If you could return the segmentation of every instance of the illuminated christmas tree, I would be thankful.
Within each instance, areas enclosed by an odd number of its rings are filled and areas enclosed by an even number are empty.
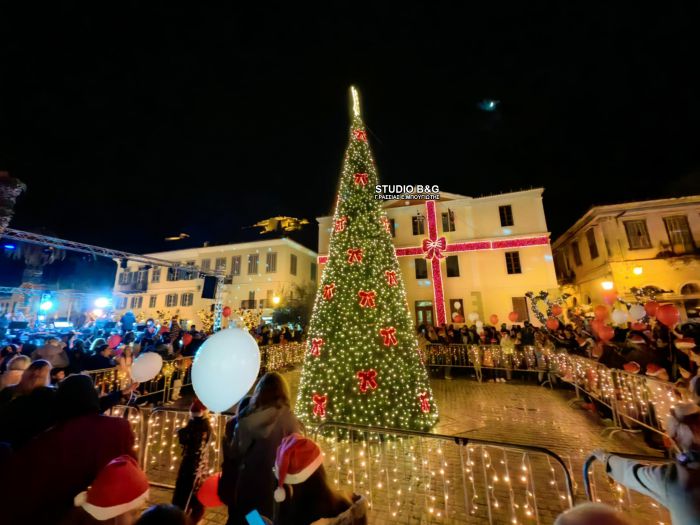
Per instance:
[[[408,307],[404,285],[392,242],[389,221],[374,193],[378,178],[361,114],[356,90],[351,88],[353,102],[352,123],[338,191],[328,258],[317,294],[308,333],[308,343],[295,411],[307,425],[313,426],[325,420],[407,429],[428,430],[434,426],[438,415],[426,370],[419,355],[415,328]]]

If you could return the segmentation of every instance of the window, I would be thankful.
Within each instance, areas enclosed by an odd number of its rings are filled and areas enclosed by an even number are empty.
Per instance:
[[[239,276],[241,272],[241,255],[232,257],[232,270],[231,274],[234,276]]]
[[[118,281],[120,285],[124,285],[129,283],[130,277],[130,273],[127,269],[127,271],[121,272],[119,275]]]
[[[427,279],[427,261],[423,258],[415,258],[415,273],[416,279]]]
[[[311,262],[310,269],[310,279],[315,282],[317,277],[317,265],[315,262]]]
[[[502,227],[509,226],[513,226],[514,224],[512,209],[512,205],[505,205],[499,206],[499,210],[500,222]]]
[[[141,271],[136,272],[134,278],[134,284],[139,284],[145,281],[147,276],[147,271],[143,270],[139,270]]]
[[[291,254],[290,263],[290,274],[293,275],[297,275],[297,257],[295,254]]]
[[[203,259],[200,264],[200,268],[203,270],[210,270],[211,266],[211,260],[209,259]]]
[[[396,235],[395,227],[396,227],[394,218],[390,218],[389,220],[390,232],[393,239]]]
[[[267,290],[266,293],[265,306],[262,307],[272,308],[274,306],[275,306],[273,302],[274,291],[272,290]]]
[[[177,306],[178,300],[178,295],[176,294],[167,294],[165,298],[166,307],[173,307]]]
[[[598,258],[599,254],[595,236],[595,231],[593,227],[586,232],[587,245],[588,244],[591,260]]]
[[[453,255],[451,256],[447,256],[446,261],[447,277],[459,277],[460,273],[459,272],[459,263],[458,256]]]
[[[665,217],[664,221],[673,253],[678,254],[693,252],[695,249],[694,241],[690,230],[688,220],[686,216],[675,216]]]
[[[266,273],[276,273],[277,252],[268,252],[266,255]]]
[[[224,257],[219,257],[221,258],[216,258],[215,263],[215,269],[218,270],[224,271],[226,268],[226,258]]]
[[[149,308],[154,308],[156,307],[157,297],[156,295],[153,295],[149,297]]]
[[[506,252],[505,254],[507,270],[507,274],[521,274],[522,272],[519,254],[519,252]]]
[[[142,296],[135,296],[131,298],[130,307],[133,309],[138,309],[142,307],[142,300],[143,300]]]
[[[161,272],[161,268],[159,267],[154,267],[152,271],[152,279],[151,279],[153,283],[156,283],[160,282]]]
[[[630,250],[645,249],[651,248],[651,244],[647,227],[646,220],[632,220],[630,221],[624,221],[624,224]]]
[[[518,322],[523,322],[529,319],[529,309],[527,303],[526,297],[512,297],[512,311],[518,313]]]
[[[257,274],[258,272],[259,255],[257,254],[252,254],[248,256],[248,274]]]
[[[419,215],[412,217],[412,225],[413,235],[424,235],[425,226],[424,223],[424,216]]]
[[[181,296],[181,306],[185,307],[186,306],[192,306],[193,302],[193,293],[183,293]]]
[[[579,245],[577,241],[575,241],[571,243],[573,258],[575,263],[577,266],[581,266],[582,262],[580,252]]]
[[[117,301],[117,309],[125,309],[127,305],[127,297],[120,297]]]
[[[198,273],[194,268],[195,266],[195,261],[187,261],[183,264],[186,266],[177,270],[177,280],[193,280],[197,277]]]
[[[249,293],[249,301],[254,302],[255,300],[255,290],[250,290]]]
[[[448,212],[442,212],[442,228],[443,232],[451,232],[455,231],[455,226],[454,213],[452,210],[448,210]]]

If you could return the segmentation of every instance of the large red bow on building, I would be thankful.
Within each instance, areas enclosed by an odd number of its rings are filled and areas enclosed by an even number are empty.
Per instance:
[[[323,297],[325,300],[329,300],[333,298],[334,294],[335,287],[335,283],[331,283],[323,286]]]
[[[312,338],[311,343],[310,354],[316,357],[320,356],[321,348],[325,342],[323,338]]]
[[[352,131],[355,139],[361,141],[366,142],[367,140],[367,135],[365,130],[357,129]]]
[[[321,418],[325,417],[326,413],[327,396],[325,395],[313,394],[312,399],[314,404],[313,411],[314,415]]]
[[[360,248],[351,248],[347,250],[348,260],[346,261],[350,264],[356,263],[354,262],[360,263],[362,262],[363,254],[363,250]]]
[[[363,187],[364,188],[368,183],[368,174],[366,173],[355,173],[354,176],[354,183]]]
[[[388,286],[393,286],[397,285],[397,276],[395,271],[391,270],[387,270],[386,272],[385,270],[385,275],[387,282]]]
[[[429,396],[427,392],[421,392],[423,393],[419,394],[420,406],[422,412],[426,413],[430,412],[430,400]]]
[[[398,342],[396,336],[396,329],[393,327],[386,327],[388,328],[383,328],[378,331],[383,338],[383,343],[386,347],[397,345]]]
[[[423,251],[426,253],[426,258],[431,260],[435,258],[440,259],[444,257],[442,253],[446,248],[447,241],[445,237],[441,237],[435,240],[427,239],[423,239],[422,246]]]
[[[377,374],[376,370],[371,369],[366,371],[362,370],[357,372],[357,377],[360,381],[359,389],[364,394],[368,389],[377,389],[377,384],[376,380]]]
[[[337,233],[342,232],[345,230],[347,223],[347,216],[343,216],[335,220],[334,231]]]
[[[367,308],[375,308],[375,301],[376,291],[367,291],[361,290],[357,293],[360,298],[359,306]]]

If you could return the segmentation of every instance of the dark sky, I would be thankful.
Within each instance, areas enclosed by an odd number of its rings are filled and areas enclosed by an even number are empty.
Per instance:
[[[429,1],[422,7],[380,8],[377,3],[338,2],[336,7],[311,9],[296,1],[279,10],[263,2],[188,2],[184,8],[173,2],[128,2],[82,6],[72,2],[37,4],[18,2],[0,12],[0,166],[30,186],[20,201],[13,226],[22,229],[45,227],[62,237],[133,251],[160,249],[163,236],[185,231],[199,241],[236,241],[250,234],[240,228],[276,214],[313,218],[330,210],[347,136],[347,88],[353,82],[361,89],[365,118],[382,180],[387,183],[432,183],[447,191],[475,196],[543,185],[548,224],[556,236],[593,204],[698,193],[700,109],[698,12],[660,4],[652,12],[587,2],[555,2],[543,7],[485,2],[462,11]],[[476,104],[485,97],[502,101],[496,113],[481,112]],[[315,226],[306,236],[315,249]]]

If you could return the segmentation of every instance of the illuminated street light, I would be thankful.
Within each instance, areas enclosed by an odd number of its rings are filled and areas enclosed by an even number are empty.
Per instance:
[[[47,311],[53,308],[54,305],[52,301],[50,300],[46,300],[40,304],[40,310],[45,311]]]
[[[96,317],[102,317],[104,314],[103,310],[99,308],[95,308],[92,312],[92,314]]]
[[[109,299],[105,297],[99,297],[101,298],[97,298],[94,302],[94,306],[100,309],[106,308],[109,304]]]
[[[640,266],[636,266],[638,267],[634,267],[632,271],[633,271],[634,275],[638,275],[638,276],[643,274],[643,268]]]
[[[601,284],[602,288],[605,290],[612,290],[614,286],[614,283],[611,281],[603,281]]]
[[[278,305],[280,302],[280,297],[278,296],[273,296],[272,300],[273,304]]]

